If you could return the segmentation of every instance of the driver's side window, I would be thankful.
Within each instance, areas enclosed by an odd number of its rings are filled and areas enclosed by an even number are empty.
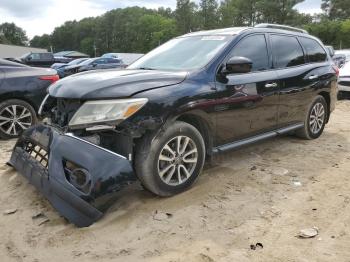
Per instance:
[[[233,57],[245,57],[249,59],[253,62],[252,67],[252,72],[257,71],[261,71],[269,69],[269,62],[266,41],[264,34],[258,34],[243,38],[233,49],[230,54],[230,58]]]

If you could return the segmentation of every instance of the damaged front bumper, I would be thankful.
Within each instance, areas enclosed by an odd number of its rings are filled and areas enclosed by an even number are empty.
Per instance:
[[[73,135],[62,133],[51,126],[43,125],[37,125],[26,130],[18,140],[13,151],[9,164],[25,177],[49,200],[52,205],[60,214],[79,227],[85,227],[90,225],[102,217],[103,213],[112,203],[115,198],[115,194],[125,185],[134,180],[133,169],[130,162],[124,157]]]

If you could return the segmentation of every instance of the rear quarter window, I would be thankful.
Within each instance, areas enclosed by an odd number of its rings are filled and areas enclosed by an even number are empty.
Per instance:
[[[311,62],[322,62],[326,61],[327,57],[327,53],[317,41],[313,39],[302,37],[300,37],[300,41],[304,48],[308,57],[310,63]]]

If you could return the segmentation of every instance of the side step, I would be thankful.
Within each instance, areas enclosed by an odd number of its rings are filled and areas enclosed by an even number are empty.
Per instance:
[[[264,140],[280,135],[285,134],[303,127],[305,125],[302,123],[298,123],[300,124],[296,124],[282,128],[278,129],[277,130],[268,132],[248,138],[240,140],[237,141],[232,143],[226,144],[216,147],[213,149],[213,153],[218,153],[226,151],[235,149]]]

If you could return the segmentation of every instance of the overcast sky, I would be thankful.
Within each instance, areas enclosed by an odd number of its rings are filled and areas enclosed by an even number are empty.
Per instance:
[[[79,20],[85,17],[100,15],[109,10],[120,7],[133,6],[141,6],[149,8],[157,8],[161,6],[173,8],[174,9],[176,5],[176,0],[0,0],[0,24],[4,22],[13,22],[24,29],[29,37],[31,38],[35,35],[40,35],[46,33],[51,33],[55,27],[60,25],[69,20]],[[312,14],[320,11],[321,0],[305,0],[304,2],[296,6],[299,11]]]

